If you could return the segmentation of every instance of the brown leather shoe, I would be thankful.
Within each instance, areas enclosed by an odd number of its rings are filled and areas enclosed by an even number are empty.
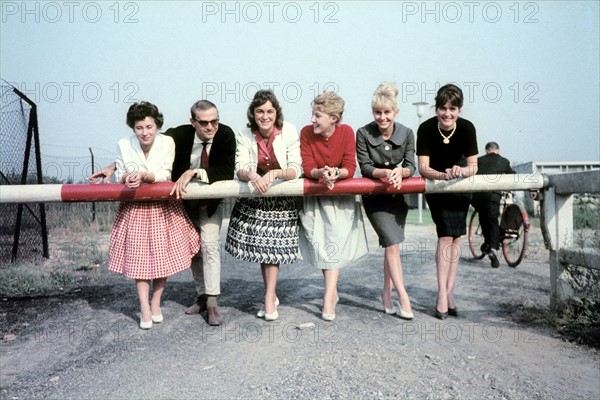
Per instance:
[[[185,310],[185,314],[190,315],[200,314],[201,310],[200,305],[199,305],[196,303],[195,303]]]
[[[206,295],[201,295],[197,297],[197,301],[185,311],[186,314],[191,315],[199,314],[207,310],[206,301]]]
[[[207,308],[208,320],[208,324],[212,326],[218,326],[222,324],[223,320],[218,310],[218,307],[209,307]]]

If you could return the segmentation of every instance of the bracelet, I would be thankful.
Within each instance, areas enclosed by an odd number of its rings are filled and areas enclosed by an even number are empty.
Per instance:
[[[340,174],[341,176],[341,172],[340,168],[336,167],[334,168],[336,169],[334,169],[336,173],[336,174],[339,178]]]

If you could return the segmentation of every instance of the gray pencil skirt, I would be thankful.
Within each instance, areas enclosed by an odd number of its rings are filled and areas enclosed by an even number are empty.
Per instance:
[[[386,247],[403,242],[405,238],[404,233],[405,224],[408,211],[408,207],[402,194],[394,195],[370,196],[363,196],[363,205],[367,216],[378,236],[380,246]]]

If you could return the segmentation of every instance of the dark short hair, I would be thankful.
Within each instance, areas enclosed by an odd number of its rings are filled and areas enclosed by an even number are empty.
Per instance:
[[[129,127],[133,129],[136,122],[144,120],[147,116],[153,118],[156,124],[159,129],[161,128],[164,122],[163,114],[159,110],[156,105],[146,101],[141,101],[131,105],[127,113],[126,123]]]
[[[500,148],[498,144],[497,143],[492,141],[493,142],[488,142],[485,147],[485,150],[500,150]]]
[[[213,108],[217,110],[218,114],[218,110],[215,104],[207,100],[199,100],[193,104],[190,110],[192,120],[196,117],[194,113],[196,111],[205,111]]]
[[[456,85],[452,84],[447,84],[439,88],[435,100],[435,105],[436,109],[443,107],[447,102],[458,108],[462,108],[464,99],[462,90]]]
[[[256,93],[247,111],[247,116],[248,122],[247,126],[253,131],[257,131],[259,129],[254,117],[254,110],[258,107],[270,101],[276,111],[276,119],[274,124],[277,129],[282,129],[284,120],[282,109],[275,95],[272,90],[260,90],[256,92]]]

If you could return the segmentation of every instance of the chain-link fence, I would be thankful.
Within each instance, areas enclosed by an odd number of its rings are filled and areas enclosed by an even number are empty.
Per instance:
[[[3,80],[0,83],[1,96],[0,111],[0,191],[2,185],[22,184],[42,184],[42,170],[36,105],[23,94]],[[30,259],[40,257],[49,257],[45,208],[43,203],[38,204],[0,204],[0,260]]]

